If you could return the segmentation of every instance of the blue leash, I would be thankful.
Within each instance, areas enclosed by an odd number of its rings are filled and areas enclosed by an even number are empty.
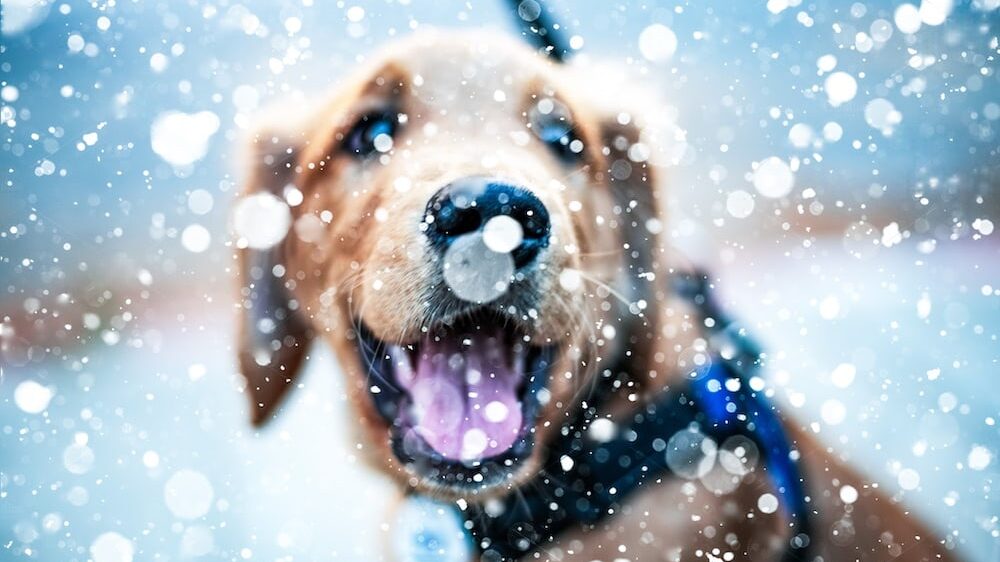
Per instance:
[[[780,418],[774,406],[764,399],[763,395],[752,390],[745,379],[727,362],[723,361],[714,365],[702,379],[691,386],[696,402],[704,412],[709,434],[722,436],[745,435],[757,444],[763,454],[764,469],[781,498],[780,504],[792,524],[793,534],[782,560],[789,561],[804,560],[811,530],[808,507],[797,452],[792,449]],[[734,391],[729,390],[726,383],[731,380],[739,381],[739,387]]]

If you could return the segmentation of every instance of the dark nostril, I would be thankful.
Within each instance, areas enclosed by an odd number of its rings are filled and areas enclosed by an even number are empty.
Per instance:
[[[453,237],[473,232],[482,226],[482,221],[479,210],[474,205],[475,200],[460,192],[445,192],[441,190],[430,203],[427,213],[433,219],[429,226],[434,232],[449,237]]]
[[[532,262],[549,242],[550,225],[549,214],[543,203],[531,192],[523,188],[483,177],[468,177],[451,183],[440,190],[431,198],[426,209],[427,235],[433,246],[443,253],[458,237],[482,230],[493,217],[508,216],[516,222],[521,231],[520,243],[510,252],[516,267],[521,268]]]

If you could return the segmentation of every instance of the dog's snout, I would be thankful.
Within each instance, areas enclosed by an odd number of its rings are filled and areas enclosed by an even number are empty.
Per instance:
[[[487,229],[491,219],[506,216],[513,220],[520,229],[500,228],[501,236],[513,238],[510,252],[516,267],[521,268],[533,262],[541,250],[549,244],[550,222],[548,211],[540,199],[526,189],[493,179],[480,177],[468,177],[453,182],[438,191],[429,201],[426,212],[427,235],[433,245],[443,251],[459,237]]]

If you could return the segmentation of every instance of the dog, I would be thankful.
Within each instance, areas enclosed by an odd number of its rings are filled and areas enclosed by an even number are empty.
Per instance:
[[[689,299],[670,287],[684,272],[661,236],[667,223],[660,171],[669,134],[657,133],[656,108],[628,106],[634,101],[585,84],[597,77],[585,68],[554,64],[520,42],[495,32],[422,32],[392,44],[327,101],[308,106],[305,119],[293,120],[288,109],[254,135],[243,199],[263,198],[283,209],[290,227],[284,239],[271,246],[239,238],[235,252],[240,281],[238,352],[254,425],[272,419],[316,339],[332,347],[345,374],[364,459],[396,482],[405,497],[428,498],[456,512],[459,529],[471,532],[467,559],[496,560],[954,560],[953,545],[935,536],[906,509],[790,420],[769,412],[734,374],[718,380],[746,401],[731,422],[758,436],[727,452],[736,470],[721,471],[724,447],[694,428],[709,426],[695,393],[663,402],[663,395],[688,384],[713,357],[713,340],[701,293]],[[623,458],[597,459],[614,444],[631,451],[652,446],[627,494],[612,485],[626,469]],[[670,457],[698,435],[696,463],[669,467]],[[679,441],[648,421],[677,418]],[[523,511],[535,502],[540,507],[513,523],[503,520],[504,508]],[[636,440],[638,419],[651,434]],[[575,481],[577,485],[575,504],[565,500]],[[691,420],[673,414],[691,407]],[[795,522],[808,515],[808,529]]]

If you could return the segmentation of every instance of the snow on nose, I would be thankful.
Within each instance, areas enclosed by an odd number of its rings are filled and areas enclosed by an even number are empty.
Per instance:
[[[443,275],[446,283],[454,295],[463,300],[479,304],[491,302],[506,293],[515,270],[514,261],[509,252],[498,252],[491,249],[483,233],[478,231],[460,236],[448,248],[444,255]]]

